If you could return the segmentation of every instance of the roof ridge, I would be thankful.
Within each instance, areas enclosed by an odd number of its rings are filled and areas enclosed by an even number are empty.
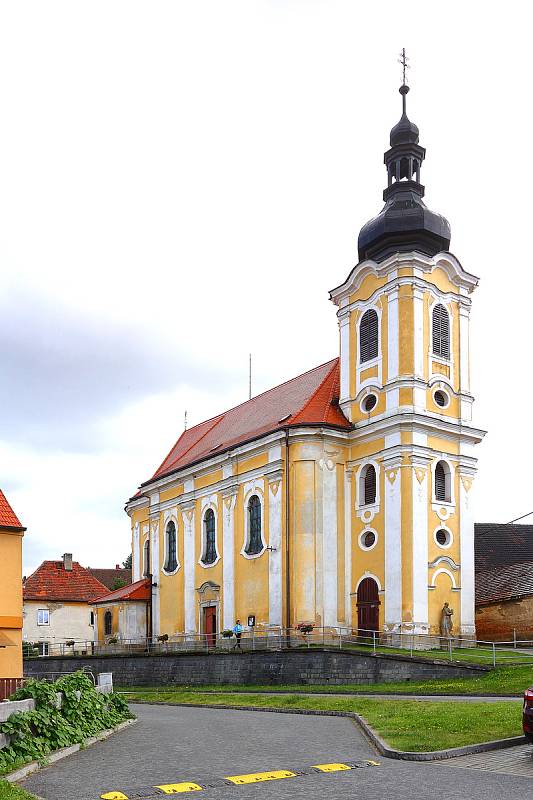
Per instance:
[[[338,356],[334,360],[331,368],[313,393],[306,401],[300,409],[292,416],[292,420],[291,424],[295,422],[298,418],[305,410],[316,396],[317,396],[321,389],[329,378],[336,367],[338,363]],[[324,410],[329,403],[327,401],[324,405]]]

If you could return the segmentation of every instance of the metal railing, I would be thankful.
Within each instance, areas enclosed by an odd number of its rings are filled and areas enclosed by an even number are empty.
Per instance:
[[[533,640],[498,642],[483,641],[459,637],[443,637],[438,635],[386,630],[354,630],[350,627],[321,627],[309,625],[290,629],[272,626],[244,631],[239,641],[233,636],[225,636],[221,634],[175,634],[166,640],[162,637],[149,639],[142,637],[130,639],[111,637],[104,641],[49,642],[45,654],[27,651],[26,659],[36,658],[43,659],[52,657],[151,654],[166,654],[192,652],[216,653],[263,650],[279,651],[289,649],[333,648],[341,650],[377,654],[398,654],[411,657],[426,657],[443,660],[475,663],[491,666],[502,665],[506,663],[527,663],[533,665]]]

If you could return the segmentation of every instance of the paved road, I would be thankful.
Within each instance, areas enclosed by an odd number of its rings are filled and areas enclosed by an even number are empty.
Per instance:
[[[45,769],[23,781],[23,787],[47,800],[97,800],[104,793],[119,789],[131,800],[153,796],[156,785],[193,780],[204,786],[227,776],[271,770],[303,770],[317,764],[343,762],[365,764],[360,768],[326,774],[314,773],[252,785],[226,786],[206,789],[196,796],[209,800],[277,800],[320,796],[337,800],[389,800],[433,800],[440,795],[449,800],[506,800],[525,800],[533,797],[533,748],[523,751],[524,776],[499,771],[493,759],[490,767],[442,763],[411,763],[384,759],[378,756],[353,722],[348,719],[258,712],[161,706],[138,705],[133,707],[140,720],[137,724],[109,739]],[[368,761],[378,762],[376,766],[368,765]],[[531,777],[524,777],[529,769]]]

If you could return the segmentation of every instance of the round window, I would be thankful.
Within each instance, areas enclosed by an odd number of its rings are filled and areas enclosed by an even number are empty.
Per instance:
[[[362,549],[368,550],[373,548],[377,541],[377,537],[376,533],[372,530],[366,530],[361,533],[359,538],[359,542]]]
[[[444,547],[450,544],[451,537],[449,532],[445,529],[440,529],[436,531],[435,537],[436,541],[439,545]]]
[[[448,404],[448,397],[445,392],[441,390],[436,390],[433,396],[435,403],[440,407],[445,408]]]
[[[364,411],[369,412],[373,410],[377,404],[377,397],[373,394],[369,394],[363,401],[363,407]]]

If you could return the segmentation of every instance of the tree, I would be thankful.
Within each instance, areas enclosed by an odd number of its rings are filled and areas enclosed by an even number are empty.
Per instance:
[[[123,562],[123,567],[127,569],[131,569],[132,567],[132,555],[131,552]]]

